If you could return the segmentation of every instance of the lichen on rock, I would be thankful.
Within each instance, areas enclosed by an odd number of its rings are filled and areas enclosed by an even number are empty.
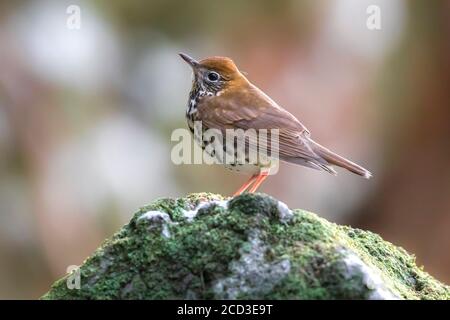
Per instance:
[[[68,289],[65,278],[57,281],[42,299],[450,299],[450,288],[434,279],[415,264],[415,259],[404,250],[382,240],[379,236],[372,233],[331,223],[312,213],[300,210],[291,210],[284,204],[269,196],[260,194],[245,194],[229,199],[213,194],[201,193],[178,199],[160,199],[136,212],[131,221],[98,249],[80,267],[81,289]]]
[[[231,274],[225,278],[217,280],[213,286],[214,293],[216,298],[225,299],[237,299],[241,293],[256,298],[260,298],[265,294],[269,293],[290,271],[290,261],[287,257],[279,261],[271,262],[267,261],[265,255],[268,249],[260,238],[259,231],[255,230],[250,232],[248,242],[248,244],[240,248],[240,256],[239,260],[231,262],[229,268]]]

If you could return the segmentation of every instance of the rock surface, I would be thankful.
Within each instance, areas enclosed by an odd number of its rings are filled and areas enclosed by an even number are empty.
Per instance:
[[[102,245],[80,268],[80,289],[68,289],[66,277],[57,281],[42,299],[450,299],[450,288],[434,279],[415,264],[415,259],[404,250],[382,240],[377,234],[330,223],[314,214],[300,210],[291,210],[284,204],[266,195],[258,194],[245,194],[228,200],[214,194],[194,194],[182,199],[160,199],[138,211],[128,224]]]

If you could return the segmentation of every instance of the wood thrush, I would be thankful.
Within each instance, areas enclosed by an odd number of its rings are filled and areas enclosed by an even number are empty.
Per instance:
[[[310,131],[295,117],[276,103],[262,91],[250,82],[238,69],[232,60],[226,57],[211,57],[198,61],[181,52],[180,57],[187,62],[192,68],[194,76],[192,88],[190,92],[186,115],[189,128],[194,133],[194,123],[200,120],[203,130],[213,128],[223,132],[229,129],[255,130],[268,129],[278,129],[278,158],[283,161],[305,166],[319,170],[323,170],[335,175],[337,174],[332,165],[344,168],[358,175],[368,178],[372,176],[369,171],[320,145],[311,139]],[[238,163],[224,164],[229,169],[253,175],[235,194],[236,195],[246,191],[255,192],[268,175],[270,168],[278,159],[274,159],[269,164],[251,163]],[[197,140],[205,150],[207,142]],[[223,148],[226,153],[225,142]]]

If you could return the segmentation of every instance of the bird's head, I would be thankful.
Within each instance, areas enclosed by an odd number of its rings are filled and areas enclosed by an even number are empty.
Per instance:
[[[198,61],[183,53],[180,53],[181,58],[189,64],[193,70],[194,78],[194,86],[198,86],[204,90],[215,95],[221,91],[244,80],[245,82],[245,78],[230,58],[215,56],[206,58],[200,61]]]

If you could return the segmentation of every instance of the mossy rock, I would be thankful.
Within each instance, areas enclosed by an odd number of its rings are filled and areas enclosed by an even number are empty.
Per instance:
[[[69,275],[57,281],[42,299],[450,299],[450,288],[434,279],[415,264],[415,259],[404,250],[385,241],[373,233],[331,223],[314,214],[301,210],[289,210],[286,205],[266,195],[260,194],[245,194],[228,200],[213,194],[194,194],[180,199],[160,199],[138,211],[128,224],[102,245],[79,269],[80,288],[69,289],[67,283],[73,275]]]

